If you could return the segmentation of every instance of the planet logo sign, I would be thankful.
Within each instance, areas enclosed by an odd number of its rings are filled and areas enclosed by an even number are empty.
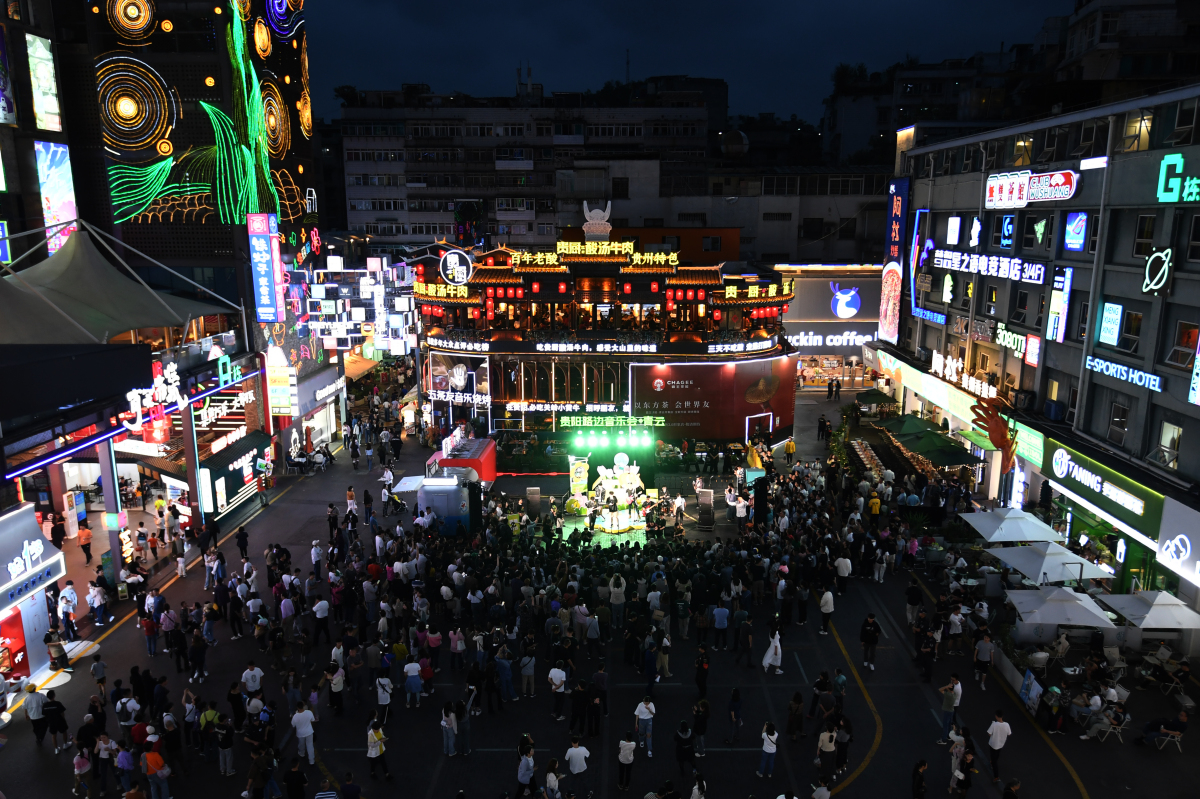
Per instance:
[[[1068,213],[1064,239],[1064,249],[1074,252],[1083,252],[1085,244],[1087,229],[1087,212],[1082,212]]]
[[[861,308],[861,301],[858,295],[858,287],[841,289],[839,284],[830,282],[830,287],[833,294],[831,305],[832,312],[840,319],[850,319],[857,315]]]

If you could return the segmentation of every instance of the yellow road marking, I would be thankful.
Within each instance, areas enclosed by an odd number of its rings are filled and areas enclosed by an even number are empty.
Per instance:
[[[1025,717],[1037,731],[1046,744],[1062,763],[1075,783],[1083,799],[1091,799],[1079,775],[1069,761],[1029,711],[1025,704],[1013,691],[1003,678],[993,679],[993,684],[1000,684],[1003,689],[1019,708]],[[936,603],[936,598],[926,586],[924,581],[914,575],[925,594]]]
[[[883,725],[882,719],[856,667],[836,629],[835,625],[831,622],[830,627],[836,642],[846,660],[847,664],[859,687],[875,720],[875,734],[871,745],[864,758],[847,778],[829,791],[832,795],[843,790],[865,770],[881,745]]]

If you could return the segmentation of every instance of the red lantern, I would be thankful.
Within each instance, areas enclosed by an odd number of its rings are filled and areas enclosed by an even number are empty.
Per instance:
[[[628,295],[632,293],[632,283],[625,283],[623,287],[624,293]]]
[[[659,283],[656,281],[652,281],[650,285],[652,293],[657,293],[659,290]]]
[[[439,250],[439,258],[442,257],[444,257],[446,255],[446,251],[444,250]]]
[[[713,320],[720,322],[722,317],[722,312],[718,309],[713,309]]]
[[[675,309],[675,304],[673,301],[669,301],[666,303],[667,311],[674,311]]]
[[[511,299],[515,297],[515,291],[513,287],[509,287],[506,291],[507,298]]]
[[[494,311],[489,308],[487,311],[487,318],[489,321],[494,319]]]
[[[475,319],[479,319],[481,314],[480,309],[476,308],[470,308],[471,318]]]
[[[487,287],[486,292],[486,297],[490,298],[494,297],[495,288],[491,287]]]
[[[789,308],[789,304],[784,304],[783,307],[783,313],[787,313]]]
[[[416,266],[416,270],[418,274],[423,275],[425,271],[425,268],[423,264],[419,264]]]
[[[494,300],[490,298],[486,300],[486,307],[490,314],[494,308]]]
[[[533,282],[531,287],[533,293],[540,293],[540,282]]]
[[[487,257],[486,262],[487,266],[493,266],[495,265],[495,261],[494,257]]]
[[[524,291],[523,287],[518,287],[516,290],[516,296],[519,300],[523,298]]]
[[[758,318],[759,315],[757,310],[752,308],[751,313],[751,318],[754,319]]]
[[[700,288],[697,292],[697,298],[700,302],[705,300],[705,290]]]
[[[567,291],[567,284],[564,282],[560,282],[558,285],[558,292],[561,294],[565,294]]]
[[[511,258],[507,258],[506,261],[506,265],[510,267],[514,266],[513,265],[513,259]]]
[[[675,291],[670,289],[666,291],[665,295],[667,300],[673,300],[675,292],[673,292]]]
[[[692,301],[696,299],[696,295],[694,290],[686,290],[686,298],[688,301]]]

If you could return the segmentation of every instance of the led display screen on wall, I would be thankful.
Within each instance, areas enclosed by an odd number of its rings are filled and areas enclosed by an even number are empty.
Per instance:
[[[61,114],[58,95],[57,80],[51,44],[49,40],[26,33],[27,49],[36,127],[41,130],[62,131]]]
[[[149,56],[158,49],[185,48],[185,38],[176,39],[186,20],[166,18],[163,7],[147,3],[109,3],[100,10],[121,45],[96,58],[96,78],[114,220],[144,225],[178,223],[243,226],[249,214],[277,215],[282,253],[300,260],[316,248],[307,247],[316,224],[317,204],[309,146],[312,128],[307,49],[302,4],[276,0],[226,0],[186,21],[188,26],[213,29],[225,63],[220,70],[169,73]],[[193,99],[200,124],[182,125],[181,97]]]
[[[48,142],[35,141],[34,146],[41,197],[44,223],[48,228],[71,220],[71,224],[46,231],[49,251],[51,255],[62,247],[77,227],[73,220],[77,218],[76,204],[69,152],[67,145]]]
[[[17,125],[17,118],[11,69],[7,49],[7,31],[4,25],[0,25],[0,124],[9,125]],[[0,190],[4,190],[1,185]]]

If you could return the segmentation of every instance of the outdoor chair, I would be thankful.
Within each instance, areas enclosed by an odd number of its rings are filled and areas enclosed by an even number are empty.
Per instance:
[[[1048,665],[1056,661],[1064,661],[1067,654],[1070,648],[1070,643],[1065,632],[1058,639],[1050,648],[1050,655]]]
[[[1126,713],[1125,719],[1121,725],[1117,727],[1110,727],[1102,730],[1096,734],[1102,743],[1105,741],[1109,735],[1115,735],[1119,742],[1123,743],[1123,733],[1130,725],[1132,717],[1130,714]]]
[[[1181,742],[1183,737],[1181,733],[1180,735],[1169,735],[1156,739],[1157,748],[1161,751],[1170,743],[1174,743],[1181,754],[1182,750]]]

